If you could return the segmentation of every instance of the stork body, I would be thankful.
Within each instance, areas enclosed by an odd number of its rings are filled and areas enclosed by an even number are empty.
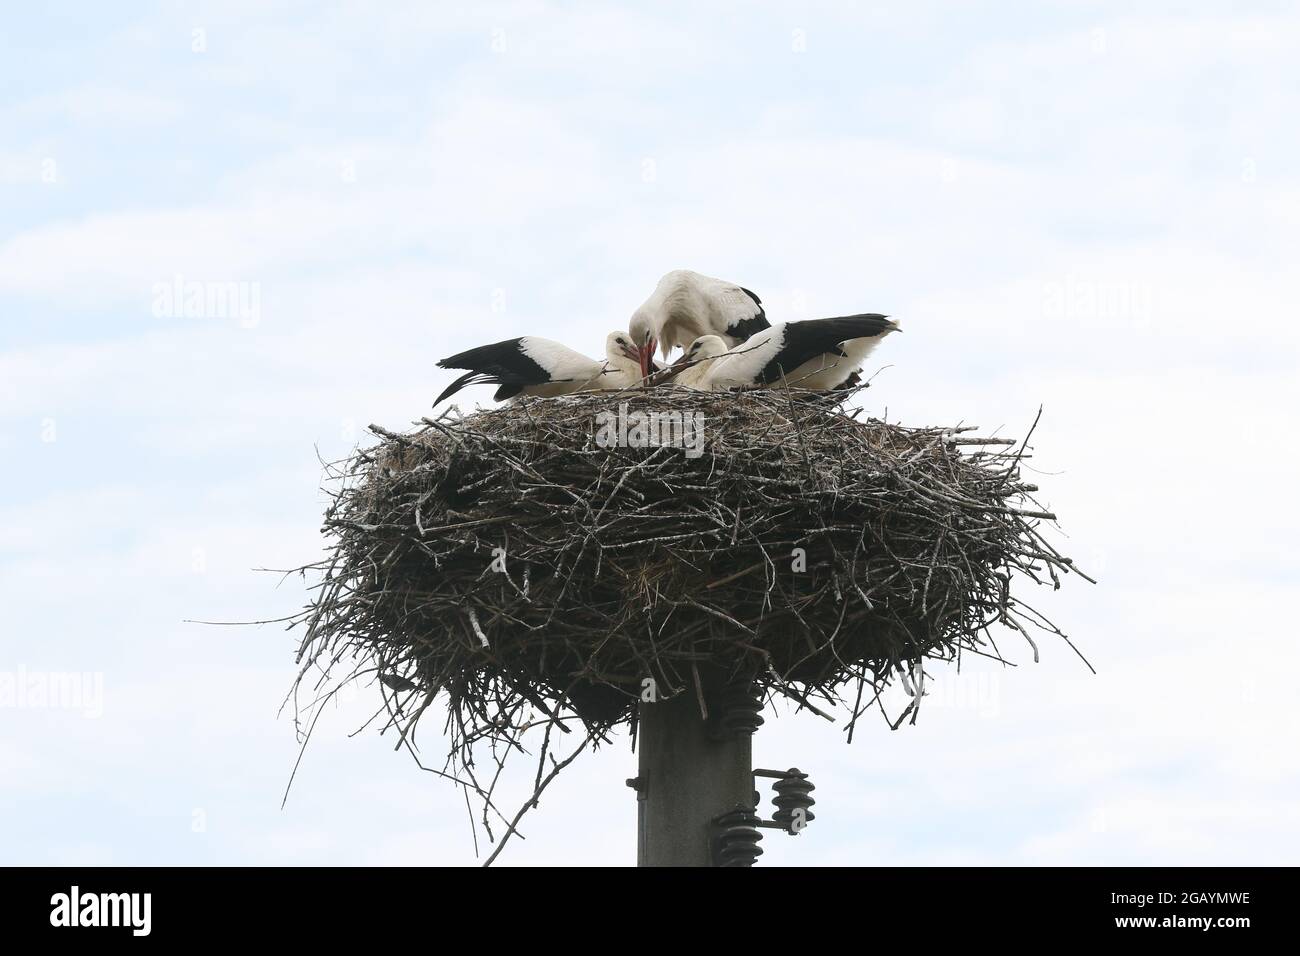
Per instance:
[[[756,294],[734,283],[686,270],[675,270],[662,277],[651,296],[634,312],[629,324],[629,331],[644,356],[653,356],[657,344],[665,357],[677,346],[686,347],[703,335],[719,335],[729,347],[739,344],[754,334],[770,327],[760,300]]]
[[[640,356],[627,332],[611,332],[606,341],[606,359],[602,362],[591,359],[557,342],[536,336],[525,336],[478,347],[443,359],[436,364],[441,368],[469,370],[450,384],[437,399],[435,405],[471,384],[494,384],[498,386],[494,399],[502,401],[521,395],[550,397],[581,391],[626,388],[641,381]]]
[[[680,384],[705,390],[763,387],[783,380],[792,387],[814,390],[830,390],[846,385],[884,336],[898,328],[897,324],[880,314],[857,315],[777,324],[721,354],[717,352],[719,342],[705,339],[699,357],[699,363],[683,371],[677,379]],[[697,373],[682,383],[682,377],[693,372]]]

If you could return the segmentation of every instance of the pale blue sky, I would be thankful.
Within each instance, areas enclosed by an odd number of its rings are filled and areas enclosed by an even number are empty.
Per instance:
[[[756,742],[759,764],[809,769],[818,787],[817,821],[799,840],[768,839],[765,863],[1295,863],[1300,851],[1294,625],[1297,458],[1288,436],[1296,403],[1300,16],[1288,4],[716,4],[562,4],[537,1],[493,4],[166,3],[125,11],[91,3],[15,6],[0,39],[0,528],[0,673],[90,672],[103,679],[103,713],[0,705],[0,863],[473,863],[462,799],[370,733],[347,738],[375,702],[367,689],[323,719],[285,811],[278,804],[296,752],[292,723],[275,713],[293,677],[293,637],[276,629],[200,628],[183,620],[279,617],[302,604],[302,585],[251,570],[310,561],[319,551],[318,458],[345,454],[372,421],[396,428],[423,413],[446,380],[433,361],[470,345],[535,331],[594,354],[668,269],[686,267],[744,282],[782,319],[868,310],[896,315],[907,330],[872,357],[884,370],[863,403],[914,425],[968,421],[1018,435],[1045,405],[1034,462],[1069,549],[1102,580],[1036,596],[1098,665],[1093,678],[1064,646],[1045,644],[1040,665],[1007,638],[1017,669],[942,674],[916,728],[869,725],[845,748],[840,730],[815,719],[772,719]],[[632,862],[634,759],[622,739],[557,782],[505,863]],[[177,278],[255,289],[255,316],[158,317],[154,289]]]

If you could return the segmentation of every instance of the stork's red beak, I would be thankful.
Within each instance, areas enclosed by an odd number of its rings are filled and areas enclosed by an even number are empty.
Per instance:
[[[657,342],[654,338],[650,338],[639,350],[639,359],[641,375],[644,378],[650,375],[654,369],[654,355],[657,348]]]

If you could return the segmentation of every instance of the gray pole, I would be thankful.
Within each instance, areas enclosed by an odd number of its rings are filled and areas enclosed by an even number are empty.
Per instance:
[[[711,820],[740,806],[753,807],[752,736],[747,733],[732,734],[724,740],[710,739],[695,693],[690,689],[673,698],[640,703],[638,739],[638,866],[712,866],[709,842]]]

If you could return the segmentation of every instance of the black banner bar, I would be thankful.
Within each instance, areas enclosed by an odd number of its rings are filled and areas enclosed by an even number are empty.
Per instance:
[[[435,945],[433,934],[460,933],[454,926],[503,938],[549,926],[641,926],[647,948],[667,945],[662,928],[680,920],[729,923],[742,937],[779,927],[794,934],[860,930],[870,940],[887,925],[889,938],[915,931],[926,941],[950,939],[983,946],[994,930],[999,941],[1037,941],[1105,938],[1184,945],[1195,938],[1223,946],[1295,930],[1291,891],[1296,872],[1288,869],[869,869],[781,869],[757,867],[746,873],[716,874],[708,870],[625,870],[615,874],[578,869],[543,874],[517,869],[468,870],[323,868],[15,868],[0,870],[0,920],[6,941],[58,942],[64,936],[83,943],[164,941],[206,943],[275,941],[336,943],[354,936],[387,945],[409,942]]]

